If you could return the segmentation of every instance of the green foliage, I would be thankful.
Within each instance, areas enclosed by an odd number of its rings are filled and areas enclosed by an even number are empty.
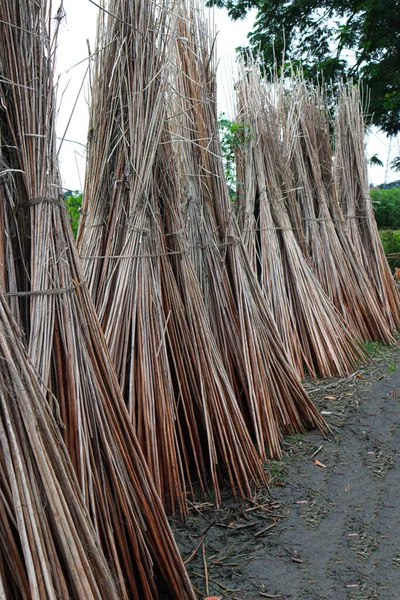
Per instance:
[[[384,229],[379,231],[380,236],[385,252],[385,254],[389,254],[400,253],[400,230]]]
[[[391,161],[390,165],[391,169],[397,172],[400,172],[400,156],[398,156]]]
[[[382,244],[386,255],[396,254],[400,254],[400,188],[395,188],[383,189],[375,188],[370,190],[373,205],[376,219]],[[391,268],[400,268],[400,257],[388,257],[388,261]]]
[[[377,154],[374,154],[369,160],[369,164],[372,166],[378,166],[383,167],[384,165],[384,164],[379,158]]]
[[[375,188],[370,191],[376,219],[377,223],[379,229],[400,229],[400,188],[394,188],[382,190],[378,188]]]
[[[386,229],[384,230],[380,230],[379,232],[384,251],[386,255],[399,254],[399,257],[396,256],[392,257],[388,256],[388,263],[393,271],[395,267],[400,268],[400,230],[392,230]]]
[[[235,198],[235,188],[238,183],[236,179],[235,152],[238,146],[243,145],[247,142],[249,134],[248,125],[236,123],[228,119],[224,113],[221,113],[218,121],[221,144],[221,148],[223,157],[224,168],[230,196],[232,200]]]
[[[82,192],[77,191],[66,190],[64,193],[66,208],[69,216],[74,237],[76,238],[77,234],[78,226],[80,215],[80,211],[82,204]]]
[[[370,357],[374,358],[374,357],[378,356],[381,351],[386,347],[382,342],[376,341],[372,341],[370,342],[365,342],[361,343],[362,348],[363,347]]]
[[[304,437],[304,433],[293,433],[295,434],[285,436],[285,442],[292,445],[301,445],[301,443]]]
[[[287,468],[283,460],[270,460],[267,464],[267,470],[269,477],[269,484],[272,484],[280,486],[284,484],[284,481],[287,474]]]
[[[208,0],[208,4],[227,8],[230,16],[234,20],[244,18],[249,10],[255,7],[258,11],[253,31],[249,34],[250,48],[258,53],[260,49],[267,67],[273,66],[276,60],[280,64],[284,56],[296,64],[301,63],[306,77],[311,78],[320,77],[322,71],[326,80],[336,80],[340,77],[351,76],[356,79],[362,78],[370,90],[370,112],[373,116],[373,122],[391,136],[400,132],[400,2],[395,0]],[[351,62],[346,61],[347,54],[353,58]]]

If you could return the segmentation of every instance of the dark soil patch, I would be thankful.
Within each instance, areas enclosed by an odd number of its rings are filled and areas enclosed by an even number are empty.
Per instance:
[[[267,467],[272,478],[270,491],[258,490],[250,502],[234,502],[227,492],[224,499],[224,508],[216,511],[211,502],[194,506],[184,527],[172,521],[178,543],[186,561],[198,549],[187,565],[194,584],[202,597],[214,595],[235,600],[270,598],[298,600],[370,600],[374,599],[400,600],[400,349],[379,349],[374,362],[346,379],[332,379],[321,382],[308,381],[305,386],[331,426],[331,432],[325,440],[316,432],[288,438],[285,443],[285,458],[281,461],[271,461]]]

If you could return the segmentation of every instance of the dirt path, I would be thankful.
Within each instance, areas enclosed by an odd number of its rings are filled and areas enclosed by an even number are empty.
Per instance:
[[[306,600],[368,600],[378,598],[385,600],[400,600],[400,349],[382,351],[373,364],[346,380],[331,380],[320,383],[310,382],[307,387],[332,427],[332,432],[325,441],[315,432],[287,439],[285,460],[269,464],[269,469],[274,479],[268,496],[264,490],[256,493],[252,502],[234,504],[227,495],[224,510],[214,511],[212,503],[196,504],[184,529],[175,524],[177,539],[186,560],[198,548],[188,565],[194,583],[203,596],[215,595],[236,600],[271,598]],[[209,527],[204,537],[199,537]]]

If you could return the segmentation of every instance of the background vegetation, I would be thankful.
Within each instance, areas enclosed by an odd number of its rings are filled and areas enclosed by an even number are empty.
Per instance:
[[[386,255],[400,253],[400,187],[386,189],[374,188],[370,191],[376,219],[381,239]],[[400,268],[400,257],[387,257],[392,270],[396,267]]]
[[[76,238],[82,203],[82,192],[75,190],[76,191],[68,190],[64,190],[65,203],[70,220],[74,237]]]
[[[378,188],[374,188],[370,190],[377,223],[379,229],[400,229],[400,188],[382,189]]]
[[[249,35],[249,50],[256,53],[260,52],[267,67],[274,67],[276,61],[280,64],[283,59],[302,65],[306,78],[317,79],[323,74],[325,80],[339,81],[343,77],[361,78],[368,87],[370,94],[370,112],[376,125],[380,127],[389,135],[395,135],[400,132],[400,24],[400,0],[210,0],[208,4],[227,8],[232,20],[243,19],[252,7],[258,10],[253,30]]]

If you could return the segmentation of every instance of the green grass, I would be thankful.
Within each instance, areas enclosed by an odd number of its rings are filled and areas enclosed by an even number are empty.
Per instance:
[[[286,472],[286,468],[284,460],[269,460],[266,465],[267,470],[269,478],[274,484],[281,483],[285,480]]]
[[[302,440],[305,434],[303,433],[296,433],[298,434],[294,434],[286,436],[285,437],[285,442],[292,445],[298,445]]]
[[[378,355],[380,351],[387,347],[382,342],[376,341],[374,342],[362,342],[361,345],[368,354],[372,357]]]

